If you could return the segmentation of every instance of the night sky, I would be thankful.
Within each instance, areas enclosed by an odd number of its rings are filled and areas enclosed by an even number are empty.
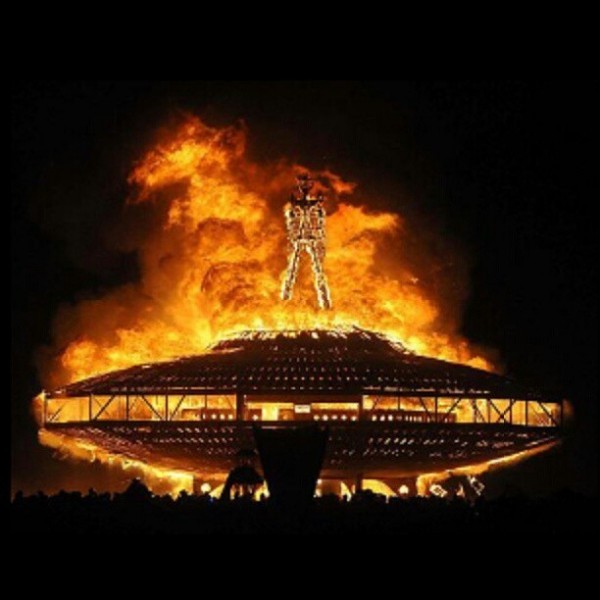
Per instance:
[[[11,126],[11,441],[12,488],[31,492],[43,487],[51,491],[72,484],[76,475],[82,486],[114,487],[114,476],[100,466],[76,466],[53,459],[50,450],[38,446],[29,400],[40,390],[35,364],[36,351],[51,340],[51,322],[59,306],[137,278],[135,255],[116,252],[110,242],[111,229],[128,193],[126,178],[132,164],[150,144],[157,129],[188,110],[213,125],[228,125],[242,118],[250,129],[249,153],[257,159],[284,156],[316,168],[327,166],[387,198],[386,208],[435,222],[436,231],[459,244],[470,259],[470,294],[464,313],[462,333],[473,342],[497,349],[508,374],[556,391],[574,402],[576,421],[563,448],[552,455],[537,457],[503,475],[501,483],[539,492],[566,487],[597,494],[597,220],[591,216],[598,189],[591,179],[598,167],[597,85],[585,82],[491,83],[290,82],[80,83],[23,83],[13,86]]]

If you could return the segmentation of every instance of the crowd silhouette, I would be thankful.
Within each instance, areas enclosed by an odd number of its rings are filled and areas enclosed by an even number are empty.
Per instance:
[[[170,496],[154,496],[141,482],[134,480],[125,492],[112,495],[91,490],[86,494],[62,491],[52,497],[41,493],[26,497],[20,493],[16,494],[11,504],[11,525],[13,533],[147,533],[199,534],[312,533],[357,533],[433,535],[455,533],[490,533],[499,534],[533,532],[556,534],[595,531],[597,524],[597,500],[568,491],[541,498],[533,498],[518,494],[489,500],[483,497],[471,502],[458,497],[450,500],[435,498],[386,498],[368,491],[349,498],[340,498],[334,495],[315,498],[300,510],[285,509],[264,496],[258,503],[245,495],[226,501],[216,499],[206,494],[198,496],[183,492],[175,499]]]

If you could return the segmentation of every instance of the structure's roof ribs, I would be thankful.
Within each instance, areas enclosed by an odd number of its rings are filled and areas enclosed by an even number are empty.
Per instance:
[[[273,394],[368,394],[429,395],[533,399],[542,399],[542,394],[533,388],[519,384],[510,378],[462,365],[416,355],[405,349],[402,345],[379,334],[359,329],[347,330],[249,331],[221,340],[202,355],[181,357],[175,360],[141,365],[109,373],[75,383],[52,393],[72,396],[135,393],[155,394],[170,393],[200,394],[221,393]]]

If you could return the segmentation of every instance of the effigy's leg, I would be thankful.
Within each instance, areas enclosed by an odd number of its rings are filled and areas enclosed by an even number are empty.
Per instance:
[[[332,306],[328,284],[323,268],[322,259],[324,252],[313,242],[305,247],[311,258],[312,267],[315,280],[315,287],[320,308],[328,309]]]
[[[283,300],[287,300],[291,299],[293,289],[297,275],[301,248],[299,243],[294,243],[290,253],[285,278],[282,287],[281,296]]]

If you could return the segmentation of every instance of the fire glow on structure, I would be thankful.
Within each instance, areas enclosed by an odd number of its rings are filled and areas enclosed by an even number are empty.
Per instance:
[[[116,383],[110,372],[136,366],[133,372],[140,382],[163,367],[154,363],[181,358],[174,362],[173,383],[187,359],[213,345],[219,360],[235,357],[247,329],[252,348],[260,346],[262,331],[275,359],[285,346],[306,356],[321,352],[320,340],[334,348],[356,343],[369,357],[373,347],[378,361],[397,360],[410,371],[413,353],[491,371],[491,361],[457,334],[458,296],[442,292],[456,286],[456,272],[443,276],[447,254],[433,255],[398,214],[372,210],[351,200],[356,186],[329,170],[313,171],[309,180],[305,167],[287,162],[255,163],[246,156],[244,127],[211,128],[192,116],[162,136],[134,167],[128,179],[132,188],[121,233],[139,257],[141,280],[63,310],[56,318],[53,348],[47,348],[41,365],[46,388],[54,391],[35,400],[42,442],[72,455],[121,464],[124,460],[141,468],[148,479],[174,480],[173,489],[190,488],[192,469],[177,470],[177,461],[132,455],[130,434],[149,440],[158,431],[163,442],[189,436],[194,442],[214,434],[207,423],[190,431],[175,421],[219,421],[219,435],[247,430],[246,421],[283,419],[288,412],[297,419],[310,418],[370,430],[383,418],[394,423],[399,454],[406,431],[433,419],[443,427],[451,417],[476,428],[484,422],[493,427],[504,425],[529,428],[525,438],[538,444],[551,436],[563,413],[537,396],[505,396],[513,389],[498,380],[491,388],[452,388],[452,376],[435,389],[401,389],[398,371],[386,372],[392,381],[386,389],[368,366],[364,382],[375,381],[373,392],[360,388],[354,367],[333,361],[341,371],[330,375],[325,366],[316,364],[300,376],[310,381],[333,377],[327,398],[286,398],[285,387],[263,398],[251,379],[240,385],[240,374],[207,370],[212,387],[182,388],[141,388],[133,394],[129,384]],[[281,221],[281,202],[296,177],[299,190],[286,210],[287,240],[292,249],[285,264],[286,231]],[[282,355],[287,362],[277,377],[290,382],[301,358]],[[327,277],[323,265],[325,249],[324,196],[329,203]],[[307,341],[298,346],[285,341],[304,331]],[[359,439],[366,457],[370,451],[368,437]],[[75,382],[102,374],[109,374],[88,384]],[[107,434],[106,417],[112,418],[115,429]],[[335,399],[336,380],[343,383],[340,397]],[[390,453],[384,436],[381,452]],[[386,338],[360,331],[380,331]],[[206,480],[215,490],[219,479]],[[518,438],[509,436],[502,442],[511,444]],[[151,226],[139,228],[141,218]],[[304,251],[311,263],[299,259]],[[529,452],[519,445],[520,456]]]

